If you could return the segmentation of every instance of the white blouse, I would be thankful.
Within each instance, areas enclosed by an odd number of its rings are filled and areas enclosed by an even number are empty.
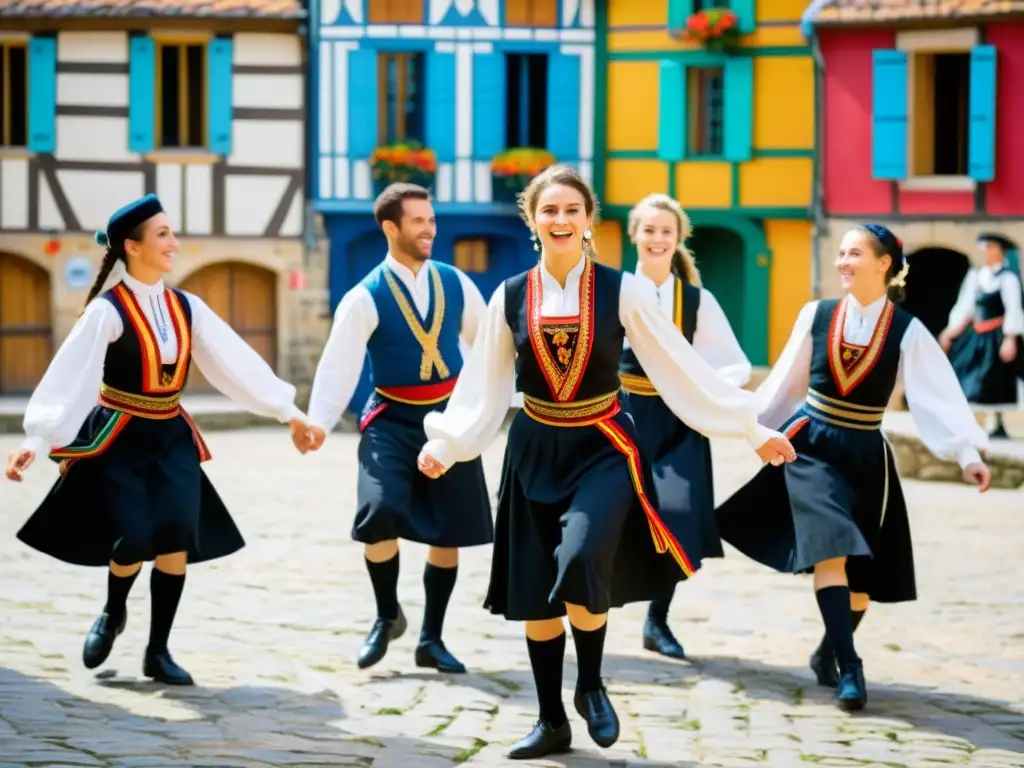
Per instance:
[[[346,293],[336,308],[332,329],[316,371],[309,409],[310,423],[328,432],[337,425],[357,386],[363,366],[368,342],[379,322],[375,301],[367,289],[360,282]],[[480,291],[468,276],[456,269],[462,287],[463,301],[461,328],[462,353],[465,358],[475,339],[486,309],[486,303]],[[385,258],[385,264],[406,286],[421,317],[426,317],[430,300],[431,267],[428,261],[415,274],[389,254]]]
[[[675,415],[696,430],[710,437],[746,438],[754,450],[779,433],[757,424],[755,394],[728,385],[700,356],[659,309],[653,286],[628,273],[623,273],[619,295],[618,317],[646,374]],[[457,461],[471,461],[480,455],[496,437],[507,414],[513,390],[516,353],[512,332],[505,318],[504,283],[498,287],[489,303],[482,331],[467,360],[445,411],[429,413],[423,423],[428,440],[420,455],[429,455],[448,469]],[[542,314],[549,317],[572,316],[579,314],[579,283],[585,263],[584,257],[567,275],[564,288],[541,266]]]
[[[28,404],[23,424],[27,437],[22,448],[41,454],[72,442],[97,400],[103,379],[105,358],[108,347],[125,333],[118,310],[108,300],[97,298],[89,304],[57,352]],[[186,293],[192,313],[191,336],[193,362],[213,386],[253,413],[286,421],[306,418],[294,403],[296,390],[293,385],[278,378],[267,363],[221,318],[194,294]],[[159,344],[162,362],[173,365],[177,358],[178,346],[164,292],[163,281],[148,286],[126,274],[122,280],[135,296]]]
[[[973,316],[975,309],[977,291],[994,292],[998,289],[1005,309],[1002,330],[1006,336],[1024,335],[1024,307],[1022,307],[1022,290],[1020,278],[1009,269],[1004,270],[1000,275],[996,276],[993,269],[987,266],[970,270],[963,280],[957,301],[950,313],[948,326],[953,327]]]
[[[741,347],[723,310],[713,295],[704,288],[700,288],[700,299],[692,345],[694,350],[717,371],[720,376],[734,386],[741,387],[750,382],[752,366]],[[636,272],[638,278],[654,286],[660,308],[667,318],[672,319],[674,312],[674,294],[677,277],[671,273],[660,285],[644,274],[642,266],[638,261]],[[629,348],[628,338],[624,343],[624,347]]]
[[[925,326],[915,318],[910,323],[901,341],[901,355],[897,379],[903,382],[906,398],[922,440],[931,452],[942,460],[957,460],[962,468],[982,460],[977,449],[988,449],[988,437],[977,421],[968,404],[947,357]],[[784,351],[757,392],[762,424],[779,428],[801,408],[808,394],[812,347],[811,330],[818,301],[805,304],[799,314]],[[886,300],[883,296],[865,308],[849,295],[843,333],[844,340],[851,344],[865,345],[869,343]]]

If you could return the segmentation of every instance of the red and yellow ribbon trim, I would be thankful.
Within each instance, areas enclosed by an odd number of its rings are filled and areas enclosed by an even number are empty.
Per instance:
[[[119,283],[112,291],[122,305],[139,341],[142,360],[143,391],[148,394],[169,394],[177,392],[184,388],[191,352],[191,339],[189,325],[177,294],[165,288],[164,296],[177,340],[178,353],[173,375],[164,374],[159,344],[135,296],[123,283]]]

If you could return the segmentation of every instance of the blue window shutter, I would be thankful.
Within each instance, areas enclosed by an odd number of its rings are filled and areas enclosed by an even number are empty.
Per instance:
[[[473,156],[478,160],[490,160],[505,147],[506,119],[506,59],[502,53],[476,53],[474,57],[473,82]]]
[[[670,32],[678,33],[685,29],[687,20],[694,12],[694,0],[668,0],[667,15],[667,27]]]
[[[659,64],[658,145],[658,157],[667,161],[680,161],[685,157],[686,143],[686,69],[680,62],[663,60]]]
[[[378,111],[377,52],[371,49],[356,49],[348,52],[348,117],[349,151],[350,156],[356,159],[368,159],[377,145],[378,125]]]
[[[733,162],[745,162],[751,159],[753,146],[753,105],[754,93],[752,57],[729,57],[724,66],[723,154],[726,159]]]
[[[908,93],[908,54],[899,50],[881,49],[873,51],[872,61],[873,97],[872,176],[878,180],[902,180],[908,176]]]
[[[56,125],[56,39],[52,37],[33,37],[28,44],[28,84],[29,88],[28,123],[28,149],[33,152],[51,154],[55,151]]]
[[[231,150],[233,107],[232,72],[233,54],[233,40],[228,37],[216,37],[207,43],[207,142],[209,151],[216,154],[229,155]]]
[[[997,78],[997,53],[994,45],[980,45],[972,48],[970,64],[969,105],[970,120],[968,134],[969,138],[968,157],[969,174],[975,181],[988,182],[995,178],[996,108]]]
[[[428,51],[426,67],[426,116],[427,120],[426,133],[426,145],[434,151],[439,162],[454,162],[456,155],[456,76],[455,53]]]
[[[152,38],[142,35],[138,35],[130,37],[129,62],[129,148],[131,152],[142,153],[152,152],[155,145],[155,44]]]
[[[755,0],[730,0],[729,7],[736,14],[738,21],[738,29],[741,34],[748,34],[754,32],[756,27],[756,23]]]
[[[580,108],[580,72],[581,56],[572,54],[551,53],[548,59],[547,86],[547,123],[546,128],[547,148],[558,161],[571,163],[579,160]]]

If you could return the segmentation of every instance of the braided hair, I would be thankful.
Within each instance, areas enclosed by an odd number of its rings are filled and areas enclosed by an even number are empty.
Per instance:
[[[889,255],[892,263],[886,273],[886,278],[888,298],[895,303],[901,303],[905,298],[905,280],[910,267],[904,253],[902,241],[887,228],[878,224],[865,224],[854,228],[866,235],[876,256]]]

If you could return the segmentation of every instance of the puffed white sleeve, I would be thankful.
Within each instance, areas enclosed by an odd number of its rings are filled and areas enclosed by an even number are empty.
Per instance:
[[[26,438],[22,447],[39,455],[48,453],[51,448],[65,446],[72,442],[97,400],[103,379],[105,358],[109,344],[121,336],[123,327],[116,309],[106,299],[94,299],[88,306],[58,350],[28,403],[23,422]]]
[[[951,310],[948,318],[947,327],[955,328],[973,316],[978,275],[978,269],[971,269],[962,281],[956,302]]]
[[[457,273],[462,287],[463,297],[463,308],[460,338],[468,348],[472,347],[483,323],[484,323],[487,310],[487,303],[478,287],[464,272],[458,269]]]
[[[358,284],[345,294],[335,310],[332,328],[316,370],[309,406],[309,422],[329,433],[337,425],[357,386],[364,364],[368,341],[378,324],[379,319],[372,296],[364,286]]]
[[[805,305],[799,313],[786,346],[767,377],[756,391],[761,423],[777,429],[783,426],[802,406],[806,399],[809,385],[812,348],[811,331],[818,302],[812,301]]]
[[[1020,279],[1013,271],[1005,270],[1000,276],[1000,293],[1004,308],[1003,332],[1005,336],[1024,335],[1024,307],[1022,307],[1022,288]]]
[[[694,349],[660,309],[653,286],[640,280],[633,274],[623,273],[619,297],[619,317],[633,350],[659,395],[678,418],[707,437],[746,438],[755,450],[778,434],[757,423],[757,404],[753,393],[728,384]]]
[[[742,387],[748,383],[751,377],[752,367],[739,342],[723,310],[713,295],[705,289],[701,289],[701,295],[693,341],[693,349],[715,369],[721,377],[734,386]]]
[[[278,378],[265,360],[198,296],[186,293],[192,312],[192,352],[193,360],[206,379],[218,390],[251,412],[259,415],[278,419],[281,423],[306,418],[294,403],[296,390],[293,385]]]
[[[497,436],[510,407],[514,388],[515,347],[512,334],[505,317],[503,282],[494,293],[488,305],[482,328],[465,362],[445,410],[431,412],[424,418],[424,429],[428,439],[420,454],[430,456],[443,465],[446,470],[458,461],[470,461],[481,455]]]
[[[962,468],[981,461],[979,450],[987,450],[989,443],[988,436],[978,422],[969,405],[948,359],[927,328],[915,318],[911,322],[902,340],[899,373],[904,385],[906,399],[920,436],[926,447],[940,459],[957,461]]]

